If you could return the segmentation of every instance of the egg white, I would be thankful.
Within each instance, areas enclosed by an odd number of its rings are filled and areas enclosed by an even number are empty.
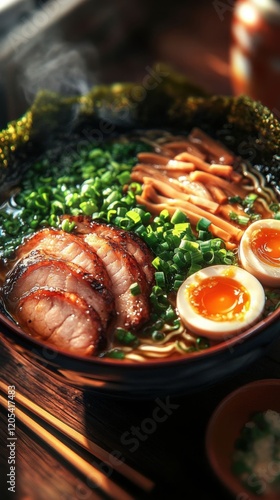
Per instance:
[[[255,231],[265,228],[269,228],[274,229],[280,232],[280,221],[273,219],[262,219],[251,224],[245,231],[241,239],[239,249],[239,258],[241,266],[256,277],[262,284],[271,287],[275,287],[280,286],[280,257],[279,260],[279,265],[270,264],[259,259],[255,252],[253,250],[251,246],[252,237]]]
[[[236,266],[222,265],[217,265],[205,268],[195,273],[186,279],[179,289],[177,295],[177,307],[178,313],[182,321],[190,331],[213,340],[225,340],[245,330],[255,323],[260,317],[263,311],[265,304],[265,295],[264,290],[260,282],[253,276],[245,270]],[[203,316],[196,311],[189,300],[188,293],[189,288],[195,284],[199,285],[201,281],[212,276],[226,276],[231,278],[238,282],[247,289],[250,297],[250,306],[248,310],[244,312],[239,319],[235,319],[222,321],[223,320],[216,321]]]

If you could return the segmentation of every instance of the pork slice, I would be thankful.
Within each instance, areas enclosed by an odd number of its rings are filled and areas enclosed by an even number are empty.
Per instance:
[[[114,305],[114,298],[112,292],[105,287],[103,283],[96,280],[94,276],[84,272],[81,268],[74,264],[55,258],[46,256],[43,252],[37,251],[32,251],[26,257],[19,261],[7,276],[3,289],[4,302],[7,310],[12,314],[21,298],[25,297],[29,292],[43,288],[51,290],[58,290],[70,293],[74,293],[85,300],[87,304],[94,308],[98,313],[102,322],[103,327],[107,328],[112,322],[115,310]]]
[[[62,216],[62,219],[67,218],[76,223],[75,232],[77,234],[86,234],[89,232],[94,232],[100,236],[115,242],[122,246],[124,250],[131,254],[135,259],[143,271],[149,286],[153,284],[154,280],[154,274],[155,270],[152,264],[152,261],[154,257],[152,253],[144,241],[134,233],[131,231],[127,231],[115,226],[108,224],[94,221],[87,217],[83,216]]]
[[[75,264],[84,270],[84,272],[91,274],[107,288],[110,289],[111,283],[103,263],[94,251],[80,239],[73,235],[60,230],[50,228],[46,228],[37,232],[28,238],[17,250],[15,260],[10,264],[14,265],[21,259],[28,255],[32,250],[38,250],[44,253],[45,255],[54,257]]]
[[[99,354],[106,347],[106,340],[99,315],[92,307],[87,304],[85,300],[75,294],[56,290],[50,290],[41,289],[31,292],[20,299],[14,316],[20,327],[33,336],[59,349],[80,355]]]
[[[112,284],[112,289],[114,294],[117,314],[117,325],[126,328],[137,328],[146,321],[149,317],[150,310],[149,305],[149,294],[147,291],[147,283],[134,258],[119,245],[112,241],[102,238],[93,232],[80,236],[89,246],[95,250],[104,263]],[[130,286],[135,283],[139,284],[140,291],[136,296],[131,293]]]

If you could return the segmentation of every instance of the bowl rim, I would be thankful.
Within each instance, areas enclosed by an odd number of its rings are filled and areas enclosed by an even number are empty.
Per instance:
[[[55,133],[56,127],[64,126],[64,118],[68,124],[69,117],[67,112],[61,123],[58,119],[62,109],[70,108],[81,114],[81,124],[96,124],[95,120],[103,117],[98,111],[102,104],[111,110],[113,122],[115,126],[113,132],[108,132],[108,138],[124,134],[132,134],[145,130],[153,131],[174,130],[179,133],[195,125],[196,121],[193,117],[196,108],[201,112],[207,112],[209,107],[218,106],[218,115],[220,116],[220,108],[227,113],[221,121],[226,124],[232,123],[229,119],[231,114],[239,116],[238,110],[241,105],[246,109],[255,109],[257,104],[261,106],[261,112],[269,117],[266,121],[266,128],[269,119],[275,127],[277,120],[269,110],[246,96],[237,97],[216,95],[210,96],[201,89],[197,89],[198,93],[193,94],[193,87],[187,79],[163,65],[162,70],[168,70],[165,76],[167,85],[159,86],[156,93],[162,103],[164,94],[169,100],[158,109],[164,113],[159,122],[154,122],[151,115],[148,119],[142,108],[145,103],[150,104],[149,99],[135,103],[132,98],[133,110],[133,120],[128,115],[124,120],[118,121],[118,114],[121,110],[122,98],[129,105],[133,90],[139,83],[117,82],[110,84],[95,85],[89,93],[83,96],[65,97],[44,91],[39,93],[29,111],[30,115],[38,118],[40,114],[50,119],[57,118],[53,124]],[[230,338],[217,343],[206,349],[169,358],[146,359],[142,362],[97,356],[88,357],[67,352],[38,339],[33,338],[22,330],[10,319],[0,312],[0,336],[2,326],[6,327],[10,339],[27,343],[39,349],[52,351],[65,360],[73,360],[94,366],[129,367],[135,370],[144,367],[161,366],[165,364],[172,365],[190,364],[198,360],[209,359],[239,345],[246,344],[259,336],[269,327],[280,318],[280,307],[265,318],[261,319],[247,329]],[[172,119],[172,110],[178,99],[181,100],[183,95],[186,103],[190,104],[190,116],[186,112],[186,119],[180,118],[182,122]],[[40,121],[34,120],[27,141],[22,144],[23,151],[31,140],[41,137]],[[242,130],[247,127],[246,122],[242,114]],[[216,125],[208,118],[210,129],[214,126],[217,132]],[[155,66],[158,71],[163,64],[160,63]],[[269,344],[271,340],[262,342],[262,346]],[[252,136],[253,140],[259,139],[259,132],[257,137]],[[94,99],[99,104],[93,107]],[[271,154],[274,159],[275,153],[274,148]],[[226,145],[222,138],[216,138]],[[250,124],[254,123],[249,114]],[[22,124],[20,119],[14,123]],[[51,104],[50,109],[46,103]],[[90,122],[87,121],[90,116]]]
[[[241,492],[236,490],[238,483],[241,489],[243,484],[238,479],[234,480],[234,475],[232,475],[233,481],[229,483],[222,469],[219,464],[221,463],[214,447],[212,439],[216,424],[226,408],[235,401],[238,402],[241,396],[247,393],[254,392],[258,389],[278,387],[280,392],[280,378],[268,378],[264,379],[258,379],[247,383],[237,388],[225,396],[215,408],[208,422],[205,435],[205,448],[208,461],[212,469],[221,482],[232,494],[237,495]],[[248,500],[258,500],[262,498],[266,500],[266,496],[262,496],[256,495],[248,490],[246,492]],[[244,426],[251,416],[245,412],[241,414],[244,418]],[[252,408],[251,413],[254,412],[254,408]]]
[[[269,326],[276,322],[280,317],[280,307],[266,317],[262,319],[248,329],[234,336],[205,349],[189,353],[181,356],[179,355],[173,358],[160,358],[146,359],[142,362],[137,362],[130,360],[108,358],[100,356],[84,356],[71,353],[47,344],[45,342],[35,338],[25,332],[3,313],[0,311],[0,335],[2,335],[1,328],[1,324],[8,328],[10,338],[16,342],[18,335],[21,340],[33,344],[35,348],[51,351],[66,360],[73,360],[84,363],[85,365],[107,366],[116,367],[120,366],[124,369],[138,370],[139,366],[144,367],[151,368],[155,366],[163,366],[168,364],[168,366],[194,363],[197,360],[209,359],[224,352],[228,349],[229,353],[235,347],[256,338],[260,334]],[[271,344],[271,340],[266,343],[266,345]]]

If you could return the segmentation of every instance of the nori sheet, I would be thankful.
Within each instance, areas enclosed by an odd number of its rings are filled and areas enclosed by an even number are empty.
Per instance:
[[[268,182],[278,187],[280,176],[280,123],[268,108],[246,96],[237,97],[207,94],[192,84],[184,77],[164,65],[156,65],[150,78],[154,85],[147,84],[147,79],[137,83],[116,83],[109,85],[97,85],[89,91],[87,95],[71,97],[66,97],[42,90],[38,94],[33,104],[21,118],[8,124],[7,128],[0,133],[0,191],[4,191],[9,184],[14,184],[36,157],[58,141],[68,143],[76,136],[85,139],[91,134],[97,141],[105,139],[112,135],[135,129],[149,129],[153,128],[173,130],[187,133],[195,126],[199,127],[228,146],[232,151],[252,164],[265,175]]]

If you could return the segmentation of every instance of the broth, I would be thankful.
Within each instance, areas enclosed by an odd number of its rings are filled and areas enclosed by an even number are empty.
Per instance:
[[[176,310],[176,293],[185,278],[202,268],[215,264],[238,265],[238,245],[245,227],[258,218],[278,217],[279,207],[277,198],[273,190],[265,185],[263,176],[197,128],[187,135],[179,135],[163,131],[137,132],[129,136],[122,136],[95,146],[78,141],[74,146],[50,150],[32,164],[17,187],[10,193],[10,197],[0,208],[1,276],[3,283],[17,249],[27,237],[44,227],[58,228],[68,232],[73,231],[66,217],[84,215],[94,220],[100,220],[134,232],[144,240],[154,254],[155,283],[150,296],[151,312],[149,321],[139,330],[116,329],[108,350],[100,352],[100,356],[131,360],[137,362],[147,359],[183,356],[209,347],[215,343],[211,340],[194,334],[186,330]],[[280,291],[266,289],[266,299],[265,316],[278,307]],[[226,340],[226,334],[220,341]]]

